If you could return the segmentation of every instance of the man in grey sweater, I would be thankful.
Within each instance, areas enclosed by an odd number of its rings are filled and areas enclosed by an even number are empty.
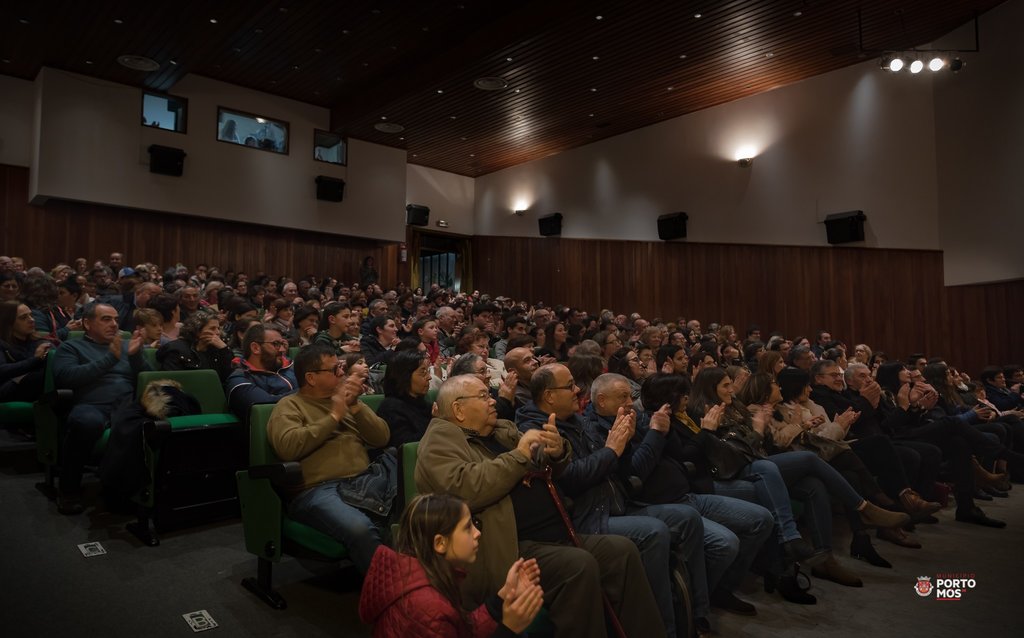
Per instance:
[[[83,325],[85,332],[83,339],[66,341],[57,350],[54,356],[54,378],[56,387],[74,390],[74,404],[68,416],[66,432],[62,450],[58,502],[58,509],[62,514],[71,515],[84,511],[81,496],[82,467],[88,462],[93,447],[108,426],[111,413],[124,402],[133,400],[137,373],[149,369],[142,355],[143,335],[138,329],[129,340],[119,335],[118,314],[114,307],[103,303],[93,302],[83,307]]]

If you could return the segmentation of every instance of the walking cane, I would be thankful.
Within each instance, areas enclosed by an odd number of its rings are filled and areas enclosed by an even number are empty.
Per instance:
[[[561,499],[552,481],[552,473],[550,465],[545,460],[537,465],[543,465],[544,470],[528,472],[522,482],[529,487],[531,480],[537,478],[543,479],[566,528],[571,541],[578,548],[582,549],[582,545],[574,527]],[[606,594],[602,590],[602,599],[606,614],[618,638],[628,638],[626,633],[613,608]],[[542,456],[542,452],[534,452],[535,460]]]

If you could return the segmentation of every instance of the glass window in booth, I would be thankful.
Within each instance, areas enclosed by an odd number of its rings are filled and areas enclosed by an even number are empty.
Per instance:
[[[347,165],[347,141],[339,134],[326,131],[314,130],[314,159],[334,164]]]
[[[239,111],[218,107],[217,137],[219,141],[228,142],[244,146],[285,154],[289,153],[288,140],[288,123]]]
[[[147,92],[143,92],[142,109],[142,125],[181,133],[185,133],[187,129],[187,99],[175,96]]]

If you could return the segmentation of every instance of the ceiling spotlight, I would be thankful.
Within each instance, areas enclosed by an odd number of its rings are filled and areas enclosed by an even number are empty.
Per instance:
[[[929,70],[936,72],[942,69],[945,65],[945,61],[940,57],[936,56],[929,61],[928,66]]]
[[[959,58],[954,58],[949,65],[950,71],[956,73],[963,69],[965,63]]]
[[[905,63],[903,59],[897,56],[889,60],[888,63],[883,65],[891,71],[894,72],[898,72],[902,70],[905,65]]]
[[[924,62],[918,59],[913,61],[909,66],[909,70],[911,74],[916,74],[922,71],[924,67]]]

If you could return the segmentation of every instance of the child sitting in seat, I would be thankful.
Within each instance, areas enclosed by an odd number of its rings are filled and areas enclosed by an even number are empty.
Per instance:
[[[383,545],[377,549],[365,579],[358,612],[363,622],[373,625],[373,637],[402,637],[413,636],[459,637],[510,636],[520,634],[531,624],[542,604],[543,591],[539,585],[540,570],[535,559],[515,561],[509,570],[504,586],[483,605],[468,614],[462,608],[459,586],[464,574],[460,568],[475,561],[481,532],[473,520],[466,504],[455,496],[426,494],[415,497],[406,508],[402,516],[395,551]]]

